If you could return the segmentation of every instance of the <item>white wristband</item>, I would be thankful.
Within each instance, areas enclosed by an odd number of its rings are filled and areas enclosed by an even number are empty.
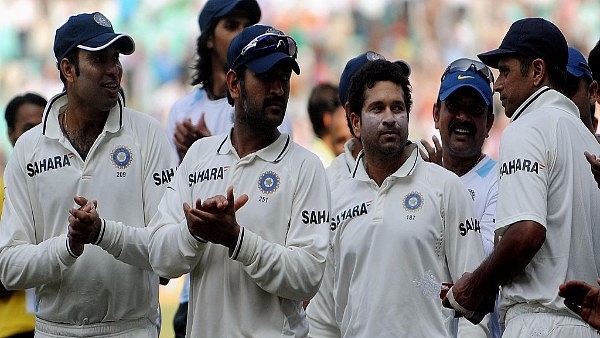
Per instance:
[[[473,317],[475,315],[475,311],[472,311],[468,310],[459,304],[455,299],[453,295],[453,288],[450,288],[447,293],[446,296],[452,307],[453,308],[464,316],[464,317],[469,318]]]

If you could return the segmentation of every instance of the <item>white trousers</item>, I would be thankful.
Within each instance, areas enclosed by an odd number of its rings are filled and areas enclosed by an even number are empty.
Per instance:
[[[71,337],[97,337],[142,338],[158,338],[158,332],[156,324],[145,318],[134,320],[124,320],[116,322],[92,324],[86,325],[69,325],[50,322],[37,318],[35,330],[35,338],[48,338]]]
[[[542,338],[599,338],[596,330],[592,328],[580,318],[573,314],[567,311],[557,311],[538,306],[520,305],[515,305],[507,311],[505,323],[505,329],[502,338],[519,338],[523,337]]]

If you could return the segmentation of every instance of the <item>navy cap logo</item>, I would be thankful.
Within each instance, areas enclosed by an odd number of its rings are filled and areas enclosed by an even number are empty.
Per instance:
[[[98,12],[95,12],[93,16],[94,21],[100,25],[106,27],[111,28],[112,26],[111,22],[102,14]]]

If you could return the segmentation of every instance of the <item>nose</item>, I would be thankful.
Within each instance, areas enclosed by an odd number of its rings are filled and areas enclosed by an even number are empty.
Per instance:
[[[283,80],[279,79],[274,79],[271,83],[270,89],[270,93],[277,96],[282,96],[284,93],[284,85]]]
[[[396,122],[395,114],[394,114],[390,108],[391,107],[387,107],[383,113],[383,116],[382,123],[389,126],[393,126]]]
[[[500,78],[494,82],[493,90],[496,92],[500,92],[503,88],[503,80],[501,80]]]
[[[115,60],[117,61],[112,60],[114,61],[109,61],[106,65],[106,72],[110,74],[120,74],[122,71],[122,66],[120,62],[121,61]]]

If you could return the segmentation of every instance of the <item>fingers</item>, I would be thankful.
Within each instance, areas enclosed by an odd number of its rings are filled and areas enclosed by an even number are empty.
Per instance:
[[[205,115],[203,112],[200,116],[197,126],[196,131],[198,134],[199,138],[207,137],[212,135],[211,131],[208,128],[205,121]]]
[[[423,159],[430,162],[435,163],[442,166],[443,150],[440,142],[438,138],[434,135],[432,136],[433,146],[426,140],[422,138],[421,143],[427,152],[427,160],[422,152],[421,155]]]

